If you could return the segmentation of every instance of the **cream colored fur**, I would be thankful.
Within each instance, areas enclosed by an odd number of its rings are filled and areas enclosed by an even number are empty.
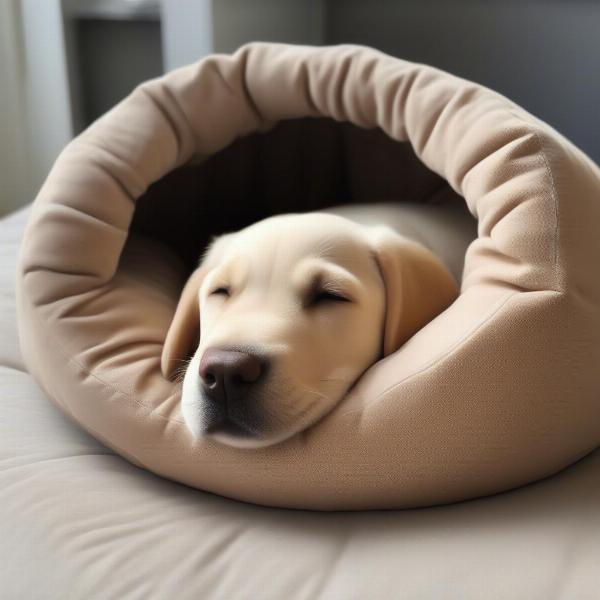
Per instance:
[[[187,426],[195,437],[204,435],[208,400],[202,395],[198,363],[207,348],[240,348],[268,357],[271,365],[267,379],[248,394],[249,411],[259,411],[267,426],[246,438],[219,433],[209,434],[219,441],[238,447],[259,447],[277,443],[317,422],[338,403],[362,374],[381,357],[392,353],[421,327],[452,302],[458,291],[448,270],[425,247],[399,235],[386,226],[364,226],[334,214],[310,213],[273,216],[233,234],[227,234],[215,240],[186,284],[166,340],[162,360],[163,373],[170,377],[185,358],[192,355],[183,380],[182,410]],[[313,302],[322,291],[340,294],[346,301],[328,297]]]

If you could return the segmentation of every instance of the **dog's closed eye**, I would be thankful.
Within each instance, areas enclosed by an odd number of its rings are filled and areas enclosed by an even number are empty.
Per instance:
[[[336,302],[351,302],[351,299],[337,290],[324,288],[320,288],[311,291],[305,300],[304,305],[305,307],[316,306],[316,305]],[[209,293],[209,296],[220,296],[226,298],[231,297],[231,290],[229,286],[223,285],[217,287]]]
[[[219,286],[209,293],[209,295],[219,295],[224,297],[228,297],[231,295],[231,291],[229,287],[227,286]]]
[[[308,286],[303,291],[303,304],[304,308],[315,308],[323,306],[333,305],[352,302],[352,296],[349,292],[350,285],[341,274],[327,274],[322,271],[318,271],[312,275]]]
[[[305,305],[309,307],[321,304],[336,302],[338,303],[347,302],[351,302],[351,299],[338,292],[332,290],[322,289],[311,292]]]

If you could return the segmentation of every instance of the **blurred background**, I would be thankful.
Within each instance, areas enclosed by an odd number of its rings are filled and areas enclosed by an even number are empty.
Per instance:
[[[63,145],[129,92],[136,84],[213,52],[231,52],[244,42],[256,40],[322,45],[342,43],[366,44],[405,59],[430,64],[483,84],[501,92],[547,122],[600,162],[600,1],[594,0],[361,0],[0,0],[0,216],[31,201]]]

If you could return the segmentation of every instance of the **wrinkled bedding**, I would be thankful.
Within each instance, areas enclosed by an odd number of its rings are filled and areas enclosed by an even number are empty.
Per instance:
[[[25,370],[17,345],[14,288],[15,255],[26,217],[24,210],[0,222],[0,598],[36,600],[74,599],[115,600],[214,599],[313,600],[387,599],[391,598],[460,599],[596,600],[600,584],[600,450],[589,455],[575,465],[550,478],[507,493],[442,507],[410,510],[325,513],[268,508],[241,503],[164,480],[127,462],[73,424],[51,403]]]

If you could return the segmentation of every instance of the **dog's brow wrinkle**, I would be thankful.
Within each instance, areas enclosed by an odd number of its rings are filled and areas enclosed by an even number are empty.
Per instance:
[[[325,258],[323,259],[329,258],[333,256],[336,245],[332,239],[329,237],[320,241],[317,247],[317,255],[321,258]]]
[[[279,249],[279,247],[283,238],[283,234],[276,237],[275,246],[274,244],[273,253],[274,257],[273,266],[270,270],[266,287],[267,293],[270,293],[274,278],[277,271],[278,264],[282,257],[282,253]]]
[[[374,266],[375,272],[377,272],[380,278],[383,279],[383,273],[376,253],[373,249],[369,253],[369,258],[371,262]]]

